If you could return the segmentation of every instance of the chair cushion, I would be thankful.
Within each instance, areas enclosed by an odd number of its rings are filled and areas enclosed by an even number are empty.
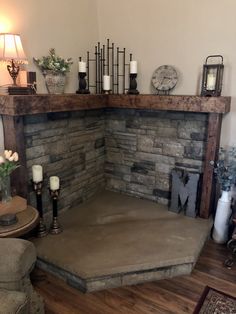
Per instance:
[[[16,291],[9,291],[0,289],[0,314],[11,314],[15,313],[20,314],[24,314],[28,313],[29,306],[27,297],[25,293]]]
[[[32,269],[32,265],[36,262],[36,251],[34,245],[30,242],[26,240],[21,239],[7,238],[2,238],[0,241],[0,282],[5,282],[18,281],[23,277]]]

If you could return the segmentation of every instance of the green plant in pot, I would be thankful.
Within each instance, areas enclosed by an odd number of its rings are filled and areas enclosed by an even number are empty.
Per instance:
[[[60,94],[64,92],[65,83],[66,79],[66,75],[70,70],[70,68],[73,63],[72,59],[70,58],[65,59],[57,55],[54,48],[49,49],[49,55],[47,56],[43,56],[43,57],[39,59],[37,58],[33,58],[34,61],[40,69],[45,78],[45,81],[47,89],[50,94]]]

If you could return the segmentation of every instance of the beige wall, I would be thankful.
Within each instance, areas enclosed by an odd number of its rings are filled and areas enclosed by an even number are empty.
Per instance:
[[[98,37],[96,0],[38,0],[0,0],[0,32],[12,32],[19,33],[22,38],[24,49],[29,61],[28,70],[37,70],[38,92],[46,92],[45,86],[42,75],[33,63],[31,58],[47,55],[50,48],[55,48],[57,53],[65,58],[72,57],[74,62],[71,72],[68,76],[68,83],[66,88],[66,92],[74,92],[78,87],[77,73],[78,69],[77,65],[79,56],[82,55],[86,56],[86,51],[92,48]],[[1,65],[0,80],[0,85],[10,81],[9,76],[3,73],[3,65]]]
[[[236,108],[236,89],[233,84],[236,80],[236,31],[236,0],[230,0],[118,0],[70,0],[64,1],[60,0],[0,0],[0,32],[15,32],[21,35],[26,54],[29,60],[28,70],[37,70],[32,61],[33,56],[38,57],[47,54],[49,48],[54,47],[58,53],[64,57],[72,57],[75,62],[70,73],[66,92],[73,92],[78,88],[77,71],[77,62],[80,55],[85,56],[87,50],[92,50],[96,42],[100,40],[105,43],[105,39],[109,38],[119,46],[127,48],[139,62],[138,88],[141,93],[148,93],[152,92],[150,81],[153,71],[162,64],[170,64],[175,66],[179,72],[180,79],[173,94],[199,94],[200,90],[199,84],[203,64],[207,55],[218,53],[223,55],[225,67],[223,94],[232,96],[232,108],[231,113],[224,117],[222,137],[222,143],[227,144],[235,143],[234,135],[236,131]],[[0,65],[0,85],[10,82],[9,77],[5,70],[5,66]],[[38,92],[46,92],[45,85],[41,74],[37,69]]]
[[[211,54],[222,54],[224,58],[225,69],[224,78],[223,95],[232,95],[232,111],[224,119],[222,137],[222,144],[236,143],[235,137],[236,131],[236,107],[236,20],[235,16],[236,8],[236,0],[230,0],[141,0],[121,0],[117,1],[105,0],[97,0],[98,6],[98,15],[100,39],[109,38],[121,47],[125,47],[134,54],[134,58],[139,61],[138,88],[141,93],[148,93],[153,92],[150,85],[151,76],[154,70],[161,65],[166,64],[174,65],[179,72],[180,80],[173,93],[195,95],[200,93],[199,81],[201,77],[202,66],[207,56]]]

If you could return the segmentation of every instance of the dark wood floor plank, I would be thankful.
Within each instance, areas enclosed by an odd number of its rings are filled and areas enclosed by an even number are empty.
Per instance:
[[[191,314],[193,311],[206,285],[207,285],[232,295],[236,297],[236,265],[231,269],[224,268],[223,262],[229,254],[225,246],[216,244],[210,239],[204,248],[192,274],[188,276],[184,276],[148,283],[85,294],[69,286],[63,281],[41,270],[36,269],[33,283],[37,291],[41,294],[45,301],[46,314],[155,314]]]

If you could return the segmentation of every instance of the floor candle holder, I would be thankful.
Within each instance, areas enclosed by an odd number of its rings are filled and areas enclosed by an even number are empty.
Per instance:
[[[128,94],[132,94],[136,95],[140,93],[139,92],[137,89],[137,84],[136,80],[137,74],[135,73],[130,73],[130,82],[129,89],[127,93]]]
[[[58,220],[58,208],[57,204],[60,190],[53,190],[49,189],[49,190],[53,205],[53,220],[49,230],[50,234],[56,235],[57,234],[61,233],[63,230]]]
[[[43,182],[33,182],[32,180],[33,189],[36,195],[36,199],[37,209],[39,213],[39,218],[40,216],[39,223],[37,233],[37,237],[41,238],[42,237],[46,236],[48,234],[45,223],[44,222],[42,204],[42,192]]]
[[[78,73],[79,83],[79,89],[75,92],[78,94],[90,94],[90,91],[85,87],[87,87],[86,78],[85,80],[86,74],[86,72],[80,72]]]

